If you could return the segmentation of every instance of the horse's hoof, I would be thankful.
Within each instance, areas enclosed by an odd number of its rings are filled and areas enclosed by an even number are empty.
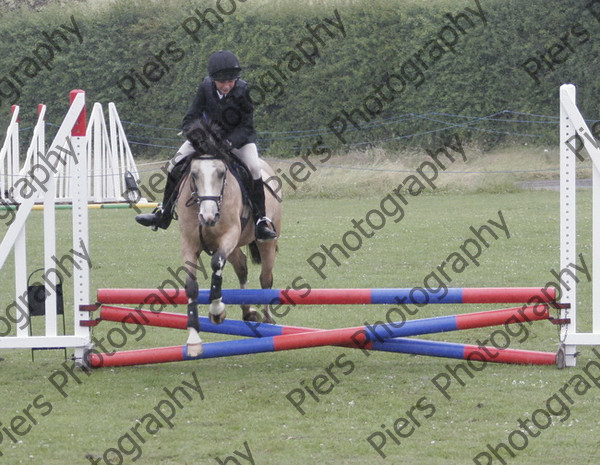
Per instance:
[[[243,319],[245,321],[257,322],[261,320],[259,314],[256,309],[251,307],[250,309],[244,312]]]
[[[198,357],[202,355],[203,351],[203,345],[201,344],[188,344],[186,345],[187,349],[187,355],[190,357]]]
[[[209,308],[209,312],[210,314],[219,315],[225,311],[226,305],[222,302],[221,298],[214,300],[210,303]]]
[[[209,308],[209,318],[211,322],[215,324],[219,324],[223,322],[225,318],[226,312],[225,313],[226,306],[220,298],[215,300],[210,303]]]
[[[202,341],[196,329],[192,328],[188,328],[188,338],[186,342],[188,356],[193,357],[197,357],[203,354],[203,350]]]
[[[209,319],[211,323],[216,324],[221,324],[225,319],[226,315],[226,311],[223,311],[223,312],[217,315],[213,314],[214,313],[209,313]]]
[[[263,323],[274,324],[275,322],[270,315],[263,315],[262,322]]]

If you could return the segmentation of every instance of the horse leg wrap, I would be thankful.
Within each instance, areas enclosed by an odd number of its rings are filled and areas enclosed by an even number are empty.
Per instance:
[[[200,326],[198,318],[197,303],[195,302],[189,302],[187,308],[187,313],[188,317],[187,328],[193,328],[197,331],[200,331]]]
[[[209,299],[211,302],[218,299],[221,300],[222,280],[222,276],[213,273],[211,283],[211,287],[209,297]]]
[[[198,289],[199,291],[198,283],[195,276],[193,277],[188,275],[185,288],[187,298],[189,303],[197,301],[198,295]]]

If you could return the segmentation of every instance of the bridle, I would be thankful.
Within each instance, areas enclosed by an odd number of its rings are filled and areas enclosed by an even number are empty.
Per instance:
[[[227,181],[226,180],[227,176],[228,166],[220,157],[212,156],[204,156],[200,157],[196,157],[195,159],[204,160],[219,160],[223,162],[225,167],[225,171],[222,182],[220,193],[218,196],[203,196],[198,194],[196,184],[195,186],[194,177],[190,174],[189,178],[190,182],[191,198],[185,203],[186,207],[190,207],[191,205],[196,204],[199,208],[203,201],[215,201],[217,205],[217,212],[221,213],[220,212],[224,192]]]

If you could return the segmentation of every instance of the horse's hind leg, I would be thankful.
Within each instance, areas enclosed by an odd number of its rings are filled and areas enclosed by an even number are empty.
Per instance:
[[[269,242],[258,243],[258,245],[261,257],[261,265],[260,284],[262,289],[268,289],[272,288],[273,282],[273,272],[276,253],[276,241],[271,241]],[[271,313],[271,304],[266,304],[263,308],[263,322],[268,323],[274,323]]]
[[[248,280],[248,275],[247,258],[241,248],[237,248],[228,256],[228,261],[231,263],[238,278],[241,289],[246,289]],[[258,314],[257,309],[249,305],[240,305],[243,312],[243,321],[258,321]]]

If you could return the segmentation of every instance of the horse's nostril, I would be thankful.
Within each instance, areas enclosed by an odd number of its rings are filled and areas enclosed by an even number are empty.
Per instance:
[[[215,223],[218,218],[214,217],[207,217],[201,214],[199,216],[200,223],[205,226],[214,226]]]

